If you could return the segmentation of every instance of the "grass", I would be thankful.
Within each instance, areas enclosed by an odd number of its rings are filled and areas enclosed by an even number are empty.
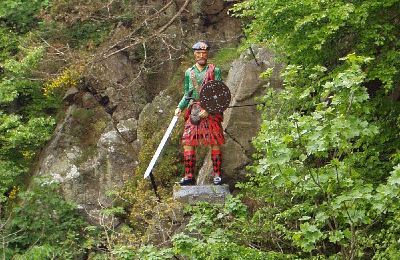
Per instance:
[[[239,49],[235,47],[227,47],[219,50],[214,56],[210,58],[210,63],[212,63],[216,64],[216,66],[220,67],[222,71],[224,77],[226,77],[228,73],[231,66],[231,64],[235,59],[239,58],[240,54]]]

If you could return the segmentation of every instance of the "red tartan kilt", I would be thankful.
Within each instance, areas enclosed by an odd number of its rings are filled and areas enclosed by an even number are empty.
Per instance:
[[[223,115],[219,113],[217,114],[211,114],[207,117],[201,119],[199,124],[197,125],[192,124],[189,117],[190,113],[190,109],[188,109],[185,114],[185,120],[184,131],[182,137],[182,144],[187,146],[210,145],[221,145],[225,143],[225,139],[223,133],[222,123],[223,119]]]

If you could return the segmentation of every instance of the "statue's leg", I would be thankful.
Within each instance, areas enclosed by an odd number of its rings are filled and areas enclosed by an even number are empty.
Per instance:
[[[194,184],[194,178],[193,178],[196,162],[196,156],[195,151],[193,146],[184,146],[184,162],[185,170],[184,177],[180,182],[181,185],[189,185]]]
[[[211,158],[213,165],[213,172],[212,174],[214,178],[213,179],[214,184],[218,185],[221,184],[222,180],[221,179],[221,171],[222,157],[222,153],[220,149],[220,146],[216,145],[213,145],[211,148]]]

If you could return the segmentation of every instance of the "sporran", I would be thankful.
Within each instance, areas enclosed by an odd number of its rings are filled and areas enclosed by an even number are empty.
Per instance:
[[[200,114],[201,108],[199,104],[197,103],[193,103],[191,108],[190,119],[190,120],[193,125],[198,125],[200,122]]]

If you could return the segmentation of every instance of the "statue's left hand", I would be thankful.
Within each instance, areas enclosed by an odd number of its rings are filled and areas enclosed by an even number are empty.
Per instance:
[[[199,115],[201,118],[205,118],[209,115],[207,111],[203,109],[202,108],[199,114]]]

